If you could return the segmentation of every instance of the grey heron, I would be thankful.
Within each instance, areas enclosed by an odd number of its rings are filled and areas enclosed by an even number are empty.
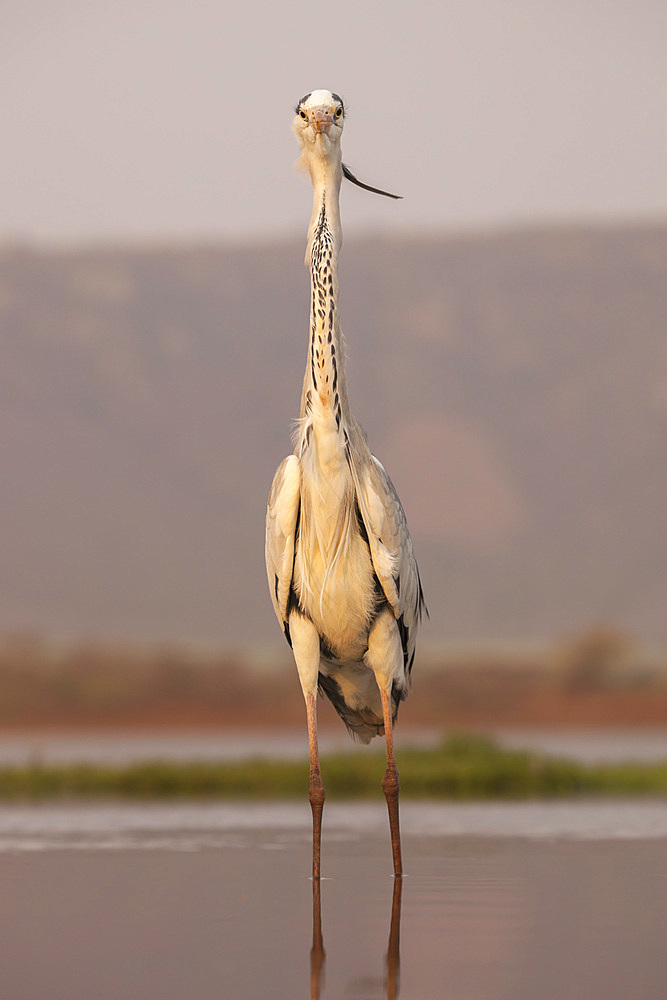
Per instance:
[[[341,97],[327,90],[315,90],[297,102],[293,128],[301,148],[299,163],[311,177],[314,195],[305,261],[310,270],[311,286],[308,352],[294,452],[279,465],[270,490],[266,522],[266,567],[274,609],[293,653],[306,705],[310,760],[309,798],[313,816],[313,878],[320,878],[321,819],[325,795],[319,767],[316,699],[318,690],[328,697],[352,735],[364,743],[384,733],[386,744],[386,767],[382,782],[388,808],[395,875],[402,875],[398,805],[399,777],[393,750],[393,727],[400,702],[406,697],[415,653],[416,633],[424,605],[421,583],[403,508],[390,478],[369,449],[365,433],[350,411],[346,389],[343,340],[339,322],[337,260],[342,241],[338,196],[343,176],[369,190],[397,198],[358,181],[341,159],[341,140],[346,112]]]

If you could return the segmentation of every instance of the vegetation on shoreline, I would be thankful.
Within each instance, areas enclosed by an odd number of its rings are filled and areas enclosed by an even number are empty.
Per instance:
[[[667,795],[667,761],[653,764],[632,763],[592,766],[546,757],[540,754],[501,748],[492,739],[462,733],[448,738],[440,747],[430,750],[403,750],[399,756],[402,796],[432,799],[512,799],[582,795]],[[36,761],[24,766],[0,768],[0,800],[43,799],[65,797],[118,797],[139,799],[196,798],[271,799],[302,798],[307,788],[307,764],[303,762],[259,760],[237,762],[196,762],[148,761],[119,766],[88,764],[53,765]],[[384,754],[359,752],[325,757],[321,764],[328,798],[341,799],[381,797],[380,779],[384,768]]]

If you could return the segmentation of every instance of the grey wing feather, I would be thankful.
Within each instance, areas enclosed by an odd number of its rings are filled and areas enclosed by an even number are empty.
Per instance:
[[[356,484],[360,510],[368,536],[372,559],[375,571],[386,598],[397,620],[402,639],[405,665],[407,670],[411,669],[416,639],[416,631],[425,605],[420,578],[404,511],[394,486],[380,462],[372,455],[372,463],[365,467]]]
[[[271,488],[267,507],[265,553],[268,582],[274,609],[280,623],[285,628],[288,618],[288,608],[294,561],[295,535],[300,505],[300,473],[298,457],[290,455],[281,464],[276,471]]]

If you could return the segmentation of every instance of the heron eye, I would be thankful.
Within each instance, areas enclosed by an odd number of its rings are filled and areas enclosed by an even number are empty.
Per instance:
[[[336,110],[335,113],[335,118],[338,119],[342,116],[343,112],[343,108],[339,106]]]
[[[302,109],[300,109],[299,113],[300,117],[304,120],[307,120],[307,116],[304,110]]]

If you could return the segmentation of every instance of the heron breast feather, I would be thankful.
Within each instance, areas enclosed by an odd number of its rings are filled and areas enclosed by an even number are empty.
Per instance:
[[[377,601],[374,572],[367,543],[361,537],[355,521],[339,552],[326,552],[321,549],[316,532],[304,532],[302,523],[296,551],[294,583],[300,606],[312,621],[337,658],[361,659],[366,651],[369,630],[373,620]]]

